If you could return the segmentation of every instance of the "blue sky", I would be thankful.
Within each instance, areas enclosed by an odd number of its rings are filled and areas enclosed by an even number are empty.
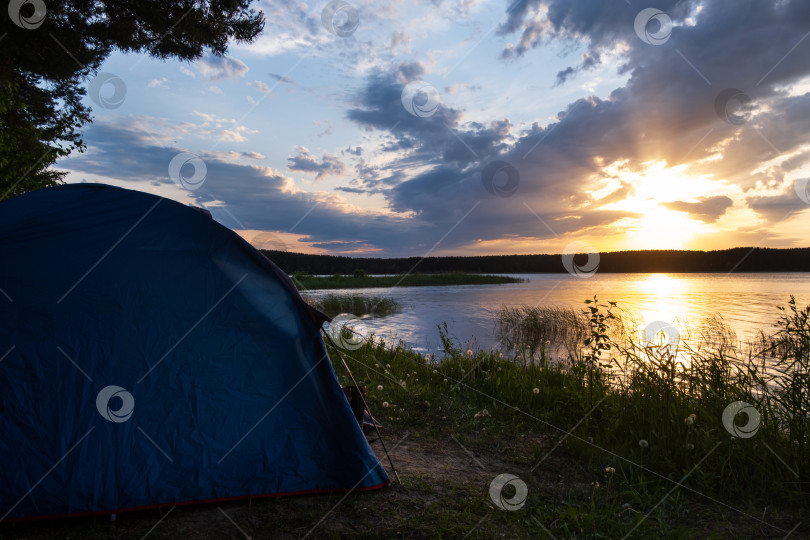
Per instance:
[[[524,253],[559,253],[573,244],[597,251],[628,249],[714,249],[747,245],[782,247],[806,246],[810,220],[810,93],[810,4],[798,1],[731,0],[639,2],[635,0],[519,0],[515,2],[438,1],[379,4],[372,2],[256,2],[254,7],[265,12],[266,30],[252,45],[232,44],[224,59],[208,55],[194,63],[161,62],[144,55],[111,55],[87,97],[96,118],[85,130],[86,151],[58,162],[71,182],[102,182],[151,192],[210,209],[215,219],[262,247],[305,252],[376,256]],[[340,28],[354,15],[357,28]]]

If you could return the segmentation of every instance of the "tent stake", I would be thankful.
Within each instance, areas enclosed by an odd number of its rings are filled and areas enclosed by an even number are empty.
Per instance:
[[[351,380],[366,410],[371,418],[373,426],[380,441],[387,458],[398,483],[402,485],[401,480],[397,472],[385,445],[384,441],[377,425],[377,423],[352,373],[345,360],[341,354],[339,349],[327,332],[323,330],[323,333],[335,350],[344,367],[348,373]],[[360,425],[361,431],[363,430],[362,424]]]

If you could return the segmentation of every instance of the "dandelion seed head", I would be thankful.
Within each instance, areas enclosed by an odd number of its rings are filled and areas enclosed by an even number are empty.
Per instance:
[[[386,401],[385,400],[382,404],[382,406],[385,408],[387,408],[391,405]]]
[[[533,390],[534,395],[535,394],[539,394],[540,391],[539,388],[535,387]]]
[[[643,440],[642,438],[638,443],[641,448],[648,448],[649,444],[647,440]]]
[[[383,386],[382,385],[378,385],[377,388],[378,391],[382,391],[383,390]]]

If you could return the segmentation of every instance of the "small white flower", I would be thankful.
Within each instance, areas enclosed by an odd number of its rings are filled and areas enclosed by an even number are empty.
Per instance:
[[[499,358],[503,359],[501,358],[503,358],[503,353],[499,353]]]
[[[382,385],[378,385],[377,388],[378,391],[382,391],[383,390],[383,386]]]
[[[434,374],[438,373],[437,369],[434,369],[433,372]]]
[[[604,471],[606,475],[610,476],[611,475],[615,473],[615,468],[608,466],[609,467],[605,467]]]
[[[535,394],[539,394],[540,391],[538,387],[537,389],[536,386],[533,390],[534,395]]]
[[[639,446],[642,448],[648,448],[649,444],[647,440],[643,440],[643,439],[639,441]]]
[[[385,400],[382,404],[383,408],[387,408],[391,405],[386,401]]]
[[[426,362],[429,362],[431,360],[431,356],[429,353],[424,355],[426,356],[424,357]]]
[[[551,341],[550,343],[550,340],[546,340],[545,343],[546,345],[550,345]]]
[[[694,413],[692,413],[688,416],[694,421],[696,418],[696,414]]]
[[[691,416],[687,417],[686,417],[684,421],[687,425],[692,425],[694,421],[694,418]]]
[[[391,369],[391,365],[390,364],[386,364],[386,368],[389,369]]]
[[[473,351],[469,349],[466,352],[466,353],[468,357],[472,357],[473,353]]]

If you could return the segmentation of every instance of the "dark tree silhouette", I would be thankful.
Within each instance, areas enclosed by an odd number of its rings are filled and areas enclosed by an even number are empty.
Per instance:
[[[85,147],[79,129],[91,119],[91,110],[80,102],[85,92],[84,83],[94,75],[103,61],[112,51],[143,52],[160,59],[174,58],[190,61],[201,57],[206,50],[218,55],[225,55],[229,38],[241,42],[251,42],[264,28],[264,15],[249,8],[250,0],[187,0],[176,2],[156,0],[72,0],[46,3],[42,0],[10,0],[0,13],[0,166],[0,200],[42,187],[59,183],[64,174],[49,168],[58,158]]]
[[[425,273],[460,272],[496,274],[515,273],[566,273],[560,254],[430,257],[422,259],[417,257],[403,258],[359,258],[325,255],[313,255],[282,251],[262,251],[265,255],[287,272],[303,271],[312,274],[348,274],[360,266],[370,274],[398,274],[410,271]],[[709,272],[775,272],[788,271],[805,272],[810,271],[810,248],[773,249],[769,248],[734,248],[725,250],[709,251],[694,251],[660,250],[615,252],[599,254],[598,273]],[[574,256],[574,264],[581,266],[588,264],[588,254]]]

